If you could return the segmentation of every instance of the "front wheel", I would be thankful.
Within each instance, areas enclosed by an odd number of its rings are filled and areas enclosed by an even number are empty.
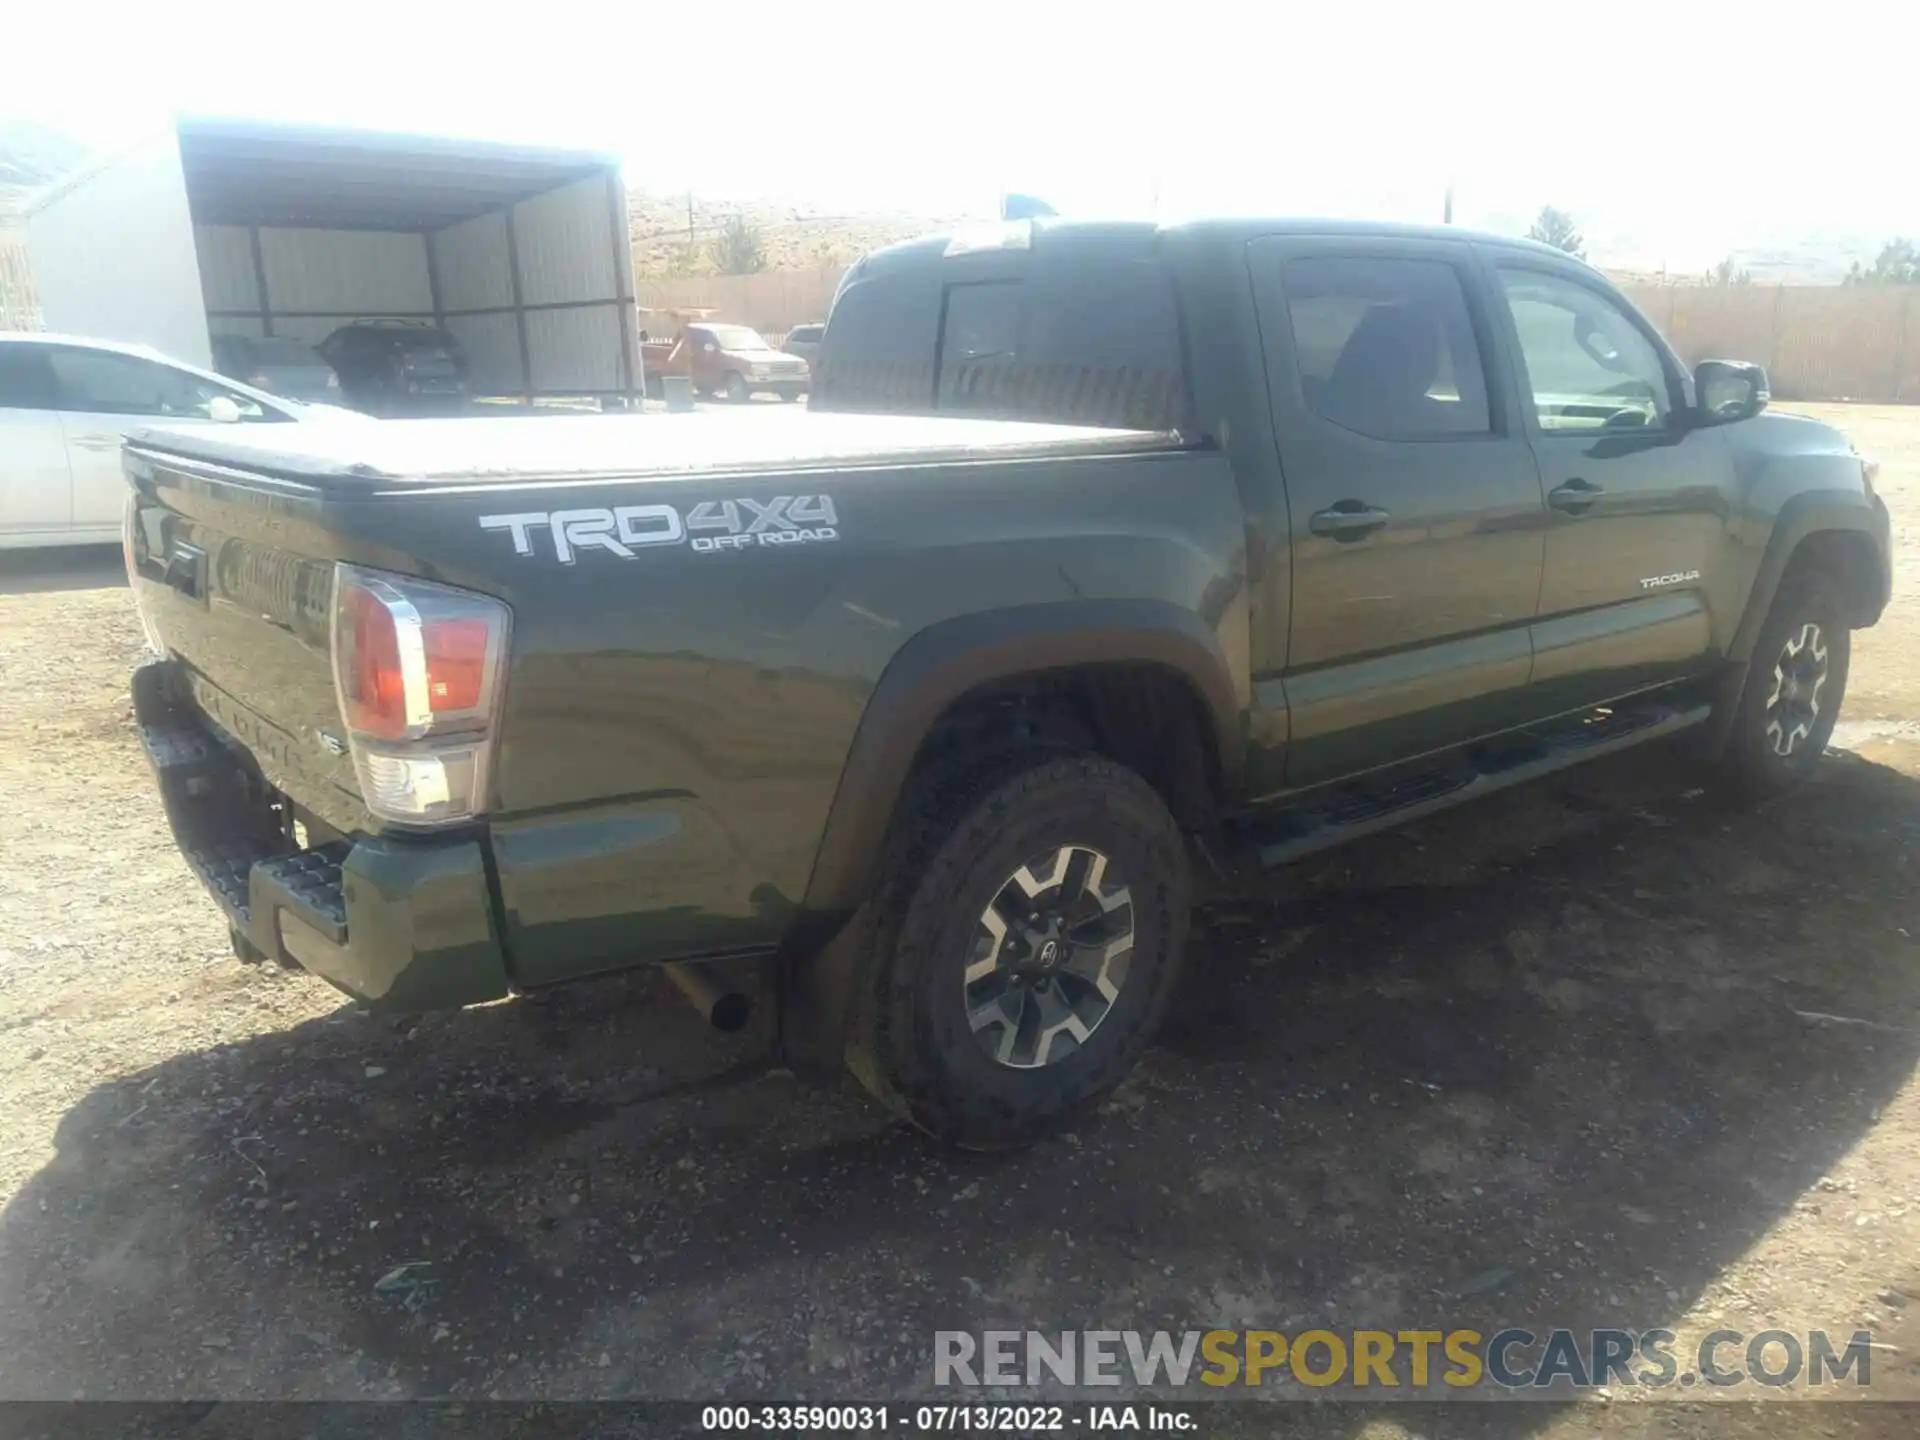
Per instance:
[[[1792,571],[1784,581],[1756,642],[1723,759],[1726,777],[1737,791],[1753,798],[1767,798],[1792,788],[1810,775],[1828,744],[1844,697],[1850,657],[1850,634],[1836,581],[1828,571],[1812,566]]]
[[[1089,1107],[1123,1080],[1144,1048],[1173,987],[1187,933],[1190,887],[1183,837],[1158,795],[1137,774],[1099,756],[1015,757],[923,794],[908,815],[875,898],[874,923],[850,1036],[849,1062],[867,1088],[897,1113],[941,1140],[968,1148],[1005,1148],[1033,1141]]]
[[[728,372],[723,383],[723,392],[726,399],[733,403],[745,402],[749,397],[749,390],[743,377],[738,372]]]

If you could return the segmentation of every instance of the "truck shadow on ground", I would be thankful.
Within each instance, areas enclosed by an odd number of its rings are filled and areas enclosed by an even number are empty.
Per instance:
[[[117,546],[95,546],[62,547],[10,552],[0,550],[0,596],[22,594],[95,590],[107,587],[125,588],[126,578],[121,554]]]
[[[1201,918],[1178,1011],[1137,1075],[1079,1131],[1010,1157],[941,1154],[844,1089],[806,1087],[757,1063],[754,1042],[714,1036],[648,977],[580,987],[543,1001],[393,1022],[344,1008],[293,1030],[180,1057],[95,1088],[62,1121],[56,1158],[28,1183],[0,1224],[0,1291],[16,1299],[0,1328],[0,1393],[18,1396],[900,1397],[928,1392],[935,1330],[1062,1329],[1649,1327],[1669,1323],[1796,1205],[1852,1203],[1816,1183],[1874,1124],[1920,1058],[1910,856],[1920,848],[1920,785],[1892,768],[1836,754],[1802,797],[1758,811],[1724,811],[1664,752],[1606,761],[1560,786],[1500,797],[1339,853]],[[1441,1406],[1421,1434],[1530,1434],[1554,1406]],[[1355,1427],[1325,1407],[1261,1407],[1260,1432],[1334,1433]],[[1855,1329],[1865,1293],[1827,1326]]]

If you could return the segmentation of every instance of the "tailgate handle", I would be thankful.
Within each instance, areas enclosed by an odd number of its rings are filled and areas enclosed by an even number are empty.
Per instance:
[[[207,602],[206,587],[206,553],[199,548],[182,542],[175,542],[169,550],[162,578],[164,583],[188,598],[203,604]]]

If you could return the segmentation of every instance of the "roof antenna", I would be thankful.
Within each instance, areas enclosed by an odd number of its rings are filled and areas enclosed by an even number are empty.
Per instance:
[[[1003,196],[1001,207],[1001,217],[1005,222],[1038,218],[1056,217],[1057,212],[1045,202],[1034,197],[1022,194],[1010,193]]]

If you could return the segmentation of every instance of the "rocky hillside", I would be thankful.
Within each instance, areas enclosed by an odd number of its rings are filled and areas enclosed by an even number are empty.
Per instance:
[[[764,201],[722,202],[695,197],[652,194],[635,190],[629,195],[636,274],[640,279],[713,274],[722,270],[712,251],[736,216],[743,218],[759,240],[767,271],[795,271],[845,265],[873,248],[982,217],[920,216],[880,211],[858,214],[836,214],[808,207]]]

